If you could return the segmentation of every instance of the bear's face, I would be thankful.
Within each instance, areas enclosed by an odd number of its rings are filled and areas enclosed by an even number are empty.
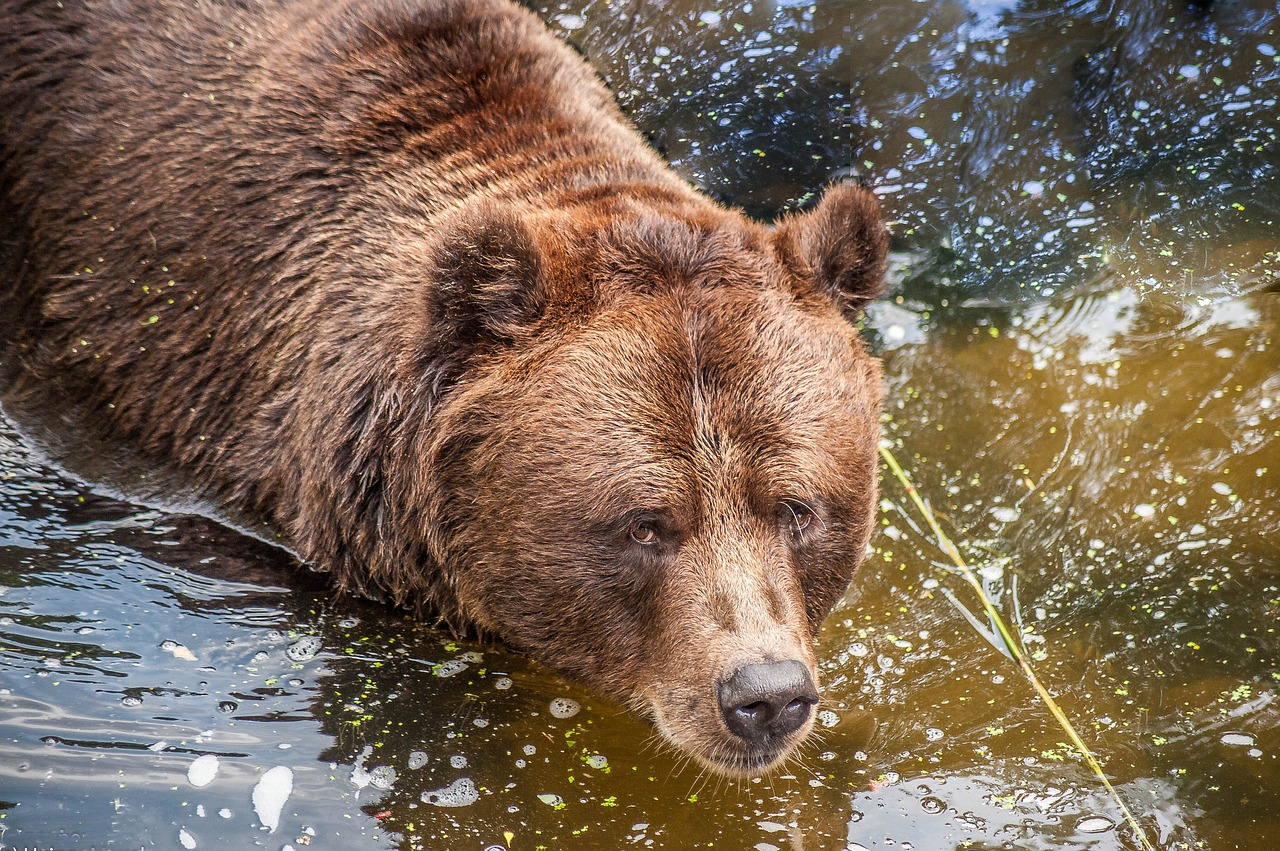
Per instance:
[[[667,740],[714,770],[733,775],[759,774],[786,758],[812,728],[818,686],[811,640],[864,556],[873,520],[881,390],[880,372],[831,294],[796,285],[794,270],[778,258],[801,240],[783,224],[770,244],[711,251],[714,262],[671,265],[684,273],[655,276],[653,258],[636,251],[606,264],[614,292],[571,327],[518,344],[460,393],[467,423],[436,451],[451,459],[440,557],[448,559],[459,607],[476,624],[545,663],[620,698],[652,721]]]

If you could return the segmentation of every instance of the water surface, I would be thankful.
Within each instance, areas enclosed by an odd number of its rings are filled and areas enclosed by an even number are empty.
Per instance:
[[[849,176],[874,185],[896,223],[893,293],[870,311],[866,331],[885,361],[890,396],[885,435],[1029,649],[1041,674],[1159,849],[1272,849],[1280,839],[1280,241],[1277,237],[1280,11],[1262,0],[1204,2],[949,0],[750,4],[595,2],[541,8],[545,18],[586,52],[654,143],[705,191],[765,218],[808,204],[825,181]],[[18,848],[259,847],[383,848],[1129,849],[1137,846],[1112,802],[992,638],[978,606],[894,481],[885,481],[875,551],[819,638],[825,690],[820,734],[786,773],[739,784],[707,777],[661,748],[645,725],[608,702],[499,647],[462,643],[383,607],[337,598],[278,549],[196,515],[121,499],[55,468],[7,421],[0,425],[0,843]]]

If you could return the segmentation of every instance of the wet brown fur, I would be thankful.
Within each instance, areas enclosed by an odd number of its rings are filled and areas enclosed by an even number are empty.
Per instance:
[[[816,210],[768,228],[711,202],[678,179],[630,127],[590,69],[528,13],[502,0],[347,0],[250,4],[3,0],[0,33],[0,182],[27,238],[26,265],[10,299],[22,330],[11,343],[25,371],[88,409],[94,429],[177,467],[223,505],[267,518],[306,562],[332,573],[341,587],[417,607],[456,628],[492,634],[631,703],[676,744],[722,772],[751,773],[785,756],[809,728],[765,751],[745,753],[719,719],[714,688],[740,664],[798,657],[813,669],[811,638],[863,557],[874,509],[880,378],[849,322],[879,289],[887,243],[874,200],[857,187],[830,187]],[[631,540],[638,523],[657,531],[653,546]],[[797,531],[797,510],[813,521]]]

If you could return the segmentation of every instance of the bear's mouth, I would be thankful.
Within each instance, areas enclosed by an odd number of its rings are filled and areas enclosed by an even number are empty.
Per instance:
[[[769,772],[785,759],[790,750],[770,751],[754,753],[718,754],[707,759],[710,767],[719,772],[728,776],[753,777]]]

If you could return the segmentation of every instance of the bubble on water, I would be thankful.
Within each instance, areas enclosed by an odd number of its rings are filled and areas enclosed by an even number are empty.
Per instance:
[[[474,718],[472,724],[479,728],[484,728],[488,726],[490,722],[486,719],[482,718]]]
[[[699,16],[699,20],[703,23],[709,26],[714,26],[722,22],[722,17],[720,13],[716,11],[704,11]]]
[[[1155,507],[1150,504],[1144,503],[1134,506],[1133,513],[1139,517],[1152,517],[1156,512]]]
[[[838,714],[829,709],[823,709],[818,712],[816,716],[818,723],[825,728],[830,728],[836,726],[840,721]]]
[[[927,130],[919,126],[912,126],[907,129],[908,135],[917,140],[923,140],[927,139],[929,135]]]
[[[184,828],[179,830],[178,838],[180,843],[184,849],[193,849],[197,847],[196,839]]]
[[[198,757],[189,765],[187,775],[189,783],[196,787],[203,787],[209,785],[215,778],[219,769],[219,761],[217,755],[206,754]]]
[[[220,701],[217,705],[217,711],[221,713],[226,714],[233,712],[238,708],[238,704],[233,701]]]
[[[1198,78],[1201,72],[1198,66],[1190,64],[1185,64],[1179,67],[1178,72],[1179,76],[1189,80],[1194,80]]]
[[[1221,743],[1228,746],[1241,747],[1251,747],[1255,744],[1255,740],[1253,736],[1246,734],[1229,732],[1222,735],[1220,739]]]
[[[513,685],[513,680],[509,677],[503,676],[496,679],[494,683],[494,688],[501,690],[509,690]]]
[[[193,654],[191,650],[181,643],[171,640],[165,640],[159,645],[161,649],[173,655],[175,659],[186,661],[197,661],[197,657]]]
[[[929,796],[921,799],[921,806],[927,814],[937,814],[946,811],[946,803],[934,796]]]
[[[224,807],[224,808],[219,809],[218,814],[220,818],[227,819],[231,819],[233,816],[233,812],[228,808]]]
[[[279,824],[279,819],[285,804],[293,791],[293,771],[286,766],[276,766],[266,771],[254,786],[251,797],[255,813],[258,817],[261,824],[271,832],[275,832]]]
[[[1012,507],[1001,506],[991,509],[990,513],[997,521],[1005,523],[1016,521],[1020,516],[1020,511]]]
[[[1076,828],[1078,832],[1085,833],[1102,833],[1112,829],[1114,826],[1114,822],[1107,818],[1099,816],[1091,816],[1083,819],[1077,823]]]
[[[468,763],[467,757],[463,755],[454,755],[450,757],[450,763],[453,768],[460,769],[467,767]]]
[[[322,647],[321,639],[317,636],[307,635],[290,644],[286,651],[287,658],[295,662],[303,662],[313,659]]]
[[[408,769],[415,770],[420,769],[428,763],[428,754],[420,750],[414,750],[408,755],[407,762]]]
[[[865,657],[870,652],[867,646],[861,642],[854,642],[849,647],[848,651],[851,656],[858,657]]]
[[[303,686],[305,681],[303,679],[294,677],[288,680],[288,684],[292,687],[298,687]]]
[[[925,737],[927,741],[934,742],[939,741],[944,738],[945,734],[943,730],[935,727],[930,727],[925,730]]]
[[[576,701],[570,698],[562,697],[554,698],[550,703],[550,711],[553,716],[560,719],[567,719],[576,715],[580,710],[580,704]]]
[[[444,788],[423,792],[419,798],[422,802],[441,807],[462,807],[475,803],[479,798],[479,792],[473,781],[469,778],[464,777],[456,780]]]
[[[262,664],[269,660],[269,654],[264,651],[259,651],[252,656],[251,662],[255,664]]]
[[[582,16],[573,14],[560,14],[553,19],[561,26],[568,30],[574,30],[582,28],[586,22]]]
[[[133,707],[140,706],[143,702],[142,698],[137,696],[124,696],[121,701],[122,706]]]
[[[1232,492],[1231,486],[1223,482],[1214,482],[1211,486],[1215,492],[1221,495],[1230,495]]]
[[[531,756],[536,754],[537,750],[536,746],[532,744],[527,744],[523,746],[522,750],[525,755]]]
[[[1269,43],[1262,43],[1257,46],[1257,50],[1265,56],[1272,57],[1277,56],[1277,49]]]
[[[1022,190],[1029,195],[1036,196],[1042,195],[1046,188],[1042,182],[1032,180],[1034,181],[1027,181],[1022,184]]]
[[[80,635],[85,635],[93,633],[95,630],[93,627],[85,626],[77,629],[75,632]]]
[[[390,789],[394,785],[397,775],[396,771],[391,766],[385,765],[377,765],[369,773],[369,784],[377,789],[384,790]]]
[[[433,672],[437,677],[446,678],[452,677],[468,669],[468,665],[459,659],[454,659],[439,664],[433,667]]]
[[[593,769],[602,770],[608,767],[608,760],[604,755],[598,754],[594,754],[586,759],[586,764]]]
[[[352,617],[348,617],[340,620],[338,623],[339,628],[345,629],[349,630],[357,626],[359,622],[357,618]]]

